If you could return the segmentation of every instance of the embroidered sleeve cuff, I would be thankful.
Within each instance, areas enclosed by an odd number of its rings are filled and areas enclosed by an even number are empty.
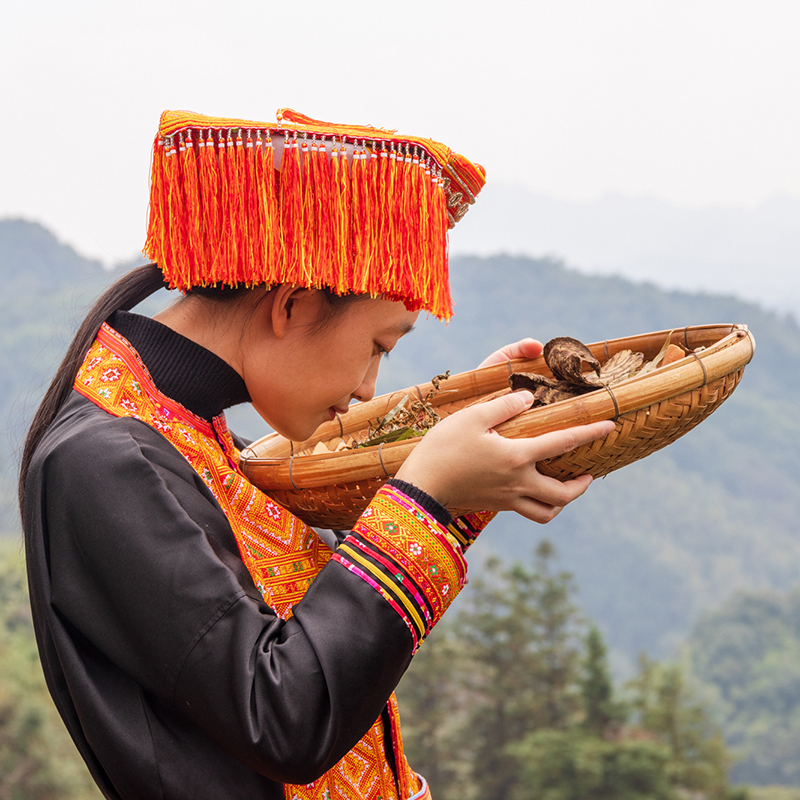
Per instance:
[[[496,512],[492,512],[484,511],[467,514],[454,518],[447,528],[450,533],[456,540],[459,544],[464,553],[477,538],[482,531],[496,515]]]
[[[394,486],[384,485],[359,519],[350,535],[343,541],[332,558],[371,585],[402,618],[412,635],[415,650],[442,616],[466,582],[467,567],[459,547],[455,546],[447,529],[413,499]]]

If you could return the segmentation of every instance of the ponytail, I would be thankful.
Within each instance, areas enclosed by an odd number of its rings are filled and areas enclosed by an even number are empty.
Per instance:
[[[22,454],[18,487],[18,495],[23,524],[25,520],[24,498],[26,478],[34,452],[59,411],[69,397],[78,370],[89,348],[96,337],[102,323],[117,310],[130,310],[165,285],[161,270],[156,264],[152,263],[131,270],[106,290],[99,298],[79,327],[56,374],[35,414],[26,438]]]

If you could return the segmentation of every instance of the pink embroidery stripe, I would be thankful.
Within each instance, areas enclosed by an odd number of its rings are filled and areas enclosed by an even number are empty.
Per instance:
[[[359,577],[367,583],[383,597],[401,618],[412,635],[413,643],[412,652],[416,652],[419,645],[419,638],[416,630],[413,624],[399,605],[382,587],[362,570],[338,553],[334,553],[331,560],[339,562],[343,566],[351,572]]]
[[[351,536],[345,540],[351,545],[355,545],[364,552],[381,563],[388,571],[390,577],[394,575],[398,569],[402,569],[406,572],[405,568],[401,565],[396,563],[392,563],[379,552],[368,547],[362,542],[355,537]],[[409,585],[404,581],[402,586],[407,589],[413,596],[421,610],[429,627],[433,621],[429,610],[427,604],[414,583],[413,579],[409,574]]]

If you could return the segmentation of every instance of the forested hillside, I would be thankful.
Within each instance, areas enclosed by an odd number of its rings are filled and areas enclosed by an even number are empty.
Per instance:
[[[720,608],[706,614],[697,623],[690,636],[688,649],[693,673],[712,690],[710,694],[718,722],[723,725],[728,743],[740,755],[731,773],[736,782],[775,783],[800,786],[800,631],[800,586],[785,594],[772,591],[737,594]]]

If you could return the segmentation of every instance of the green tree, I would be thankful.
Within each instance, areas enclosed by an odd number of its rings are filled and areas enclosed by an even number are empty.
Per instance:
[[[517,779],[518,761],[504,748],[541,727],[567,728],[579,712],[580,627],[577,611],[571,600],[573,586],[569,575],[552,571],[553,547],[545,541],[538,547],[532,569],[517,563],[507,567],[495,559],[489,560],[483,577],[473,581],[461,612],[453,621],[445,620],[421,648],[398,690],[407,753],[414,768],[426,777],[437,800],[462,800],[467,797],[504,799]]]
[[[622,724],[626,717],[626,711],[622,705],[613,700],[613,685],[607,662],[607,649],[598,628],[592,624],[586,636],[583,670],[580,684],[584,715],[582,725],[585,730],[600,737],[612,732]]]
[[[520,778],[511,795],[512,800],[678,800],[679,796],[671,785],[667,770],[670,754],[667,746],[658,742],[645,739],[607,741],[578,727],[567,730],[542,730],[534,732],[510,748],[520,763]]]
[[[675,665],[664,666],[650,660],[644,654],[640,659],[639,674],[628,684],[633,696],[631,701],[639,728],[650,733],[669,748],[669,761],[666,768],[672,785],[702,797],[722,800],[731,796],[727,772],[732,763],[719,729],[712,721],[706,707],[698,701],[688,686],[682,669]]]
[[[626,737],[623,726],[629,713],[626,705],[614,699],[614,689],[607,662],[607,651],[599,630],[593,624],[585,636],[582,669],[578,676],[582,713],[565,729],[545,728],[532,732],[506,749],[518,762],[518,780],[511,793],[512,800],[657,800],[673,800],[677,798],[667,770],[670,759],[669,747],[647,731],[636,731]]]
[[[571,601],[573,586],[569,574],[554,572],[552,567],[553,549],[547,541],[537,548],[533,571],[518,563],[504,569],[496,559],[488,561],[485,580],[477,580],[464,608],[457,618],[456,635],[469,656],[470,672],[468,686],[469,705],[467,720],[471,762],[470,777],[476,797],[506,800],[518,779],[518,760],[507,750],[508,746],[540,728],[564,729],[570,725],[579,709],[580,698],[576,691],[579,663],[579,622],[576,608]]]
[[[605,679],[604,646],[597,630],[587,636],[583,687],[584,721],[565,730],[544,729],[533,732],[506,749],[519,761],[518,780],[511,793],[511,800],[678,800],[689,797],[699,800],[746,800],[747,791],[730,789],[726,775],[730,760],[718,729],[713,725],[704,707],[696,702],[687,688],[680,667],[659,665],[642,657],[639,675],[631,682],[632,696],[629,708],[634,713],[634,724],[625,724],[623,706],[613,700],[612,685]]]

